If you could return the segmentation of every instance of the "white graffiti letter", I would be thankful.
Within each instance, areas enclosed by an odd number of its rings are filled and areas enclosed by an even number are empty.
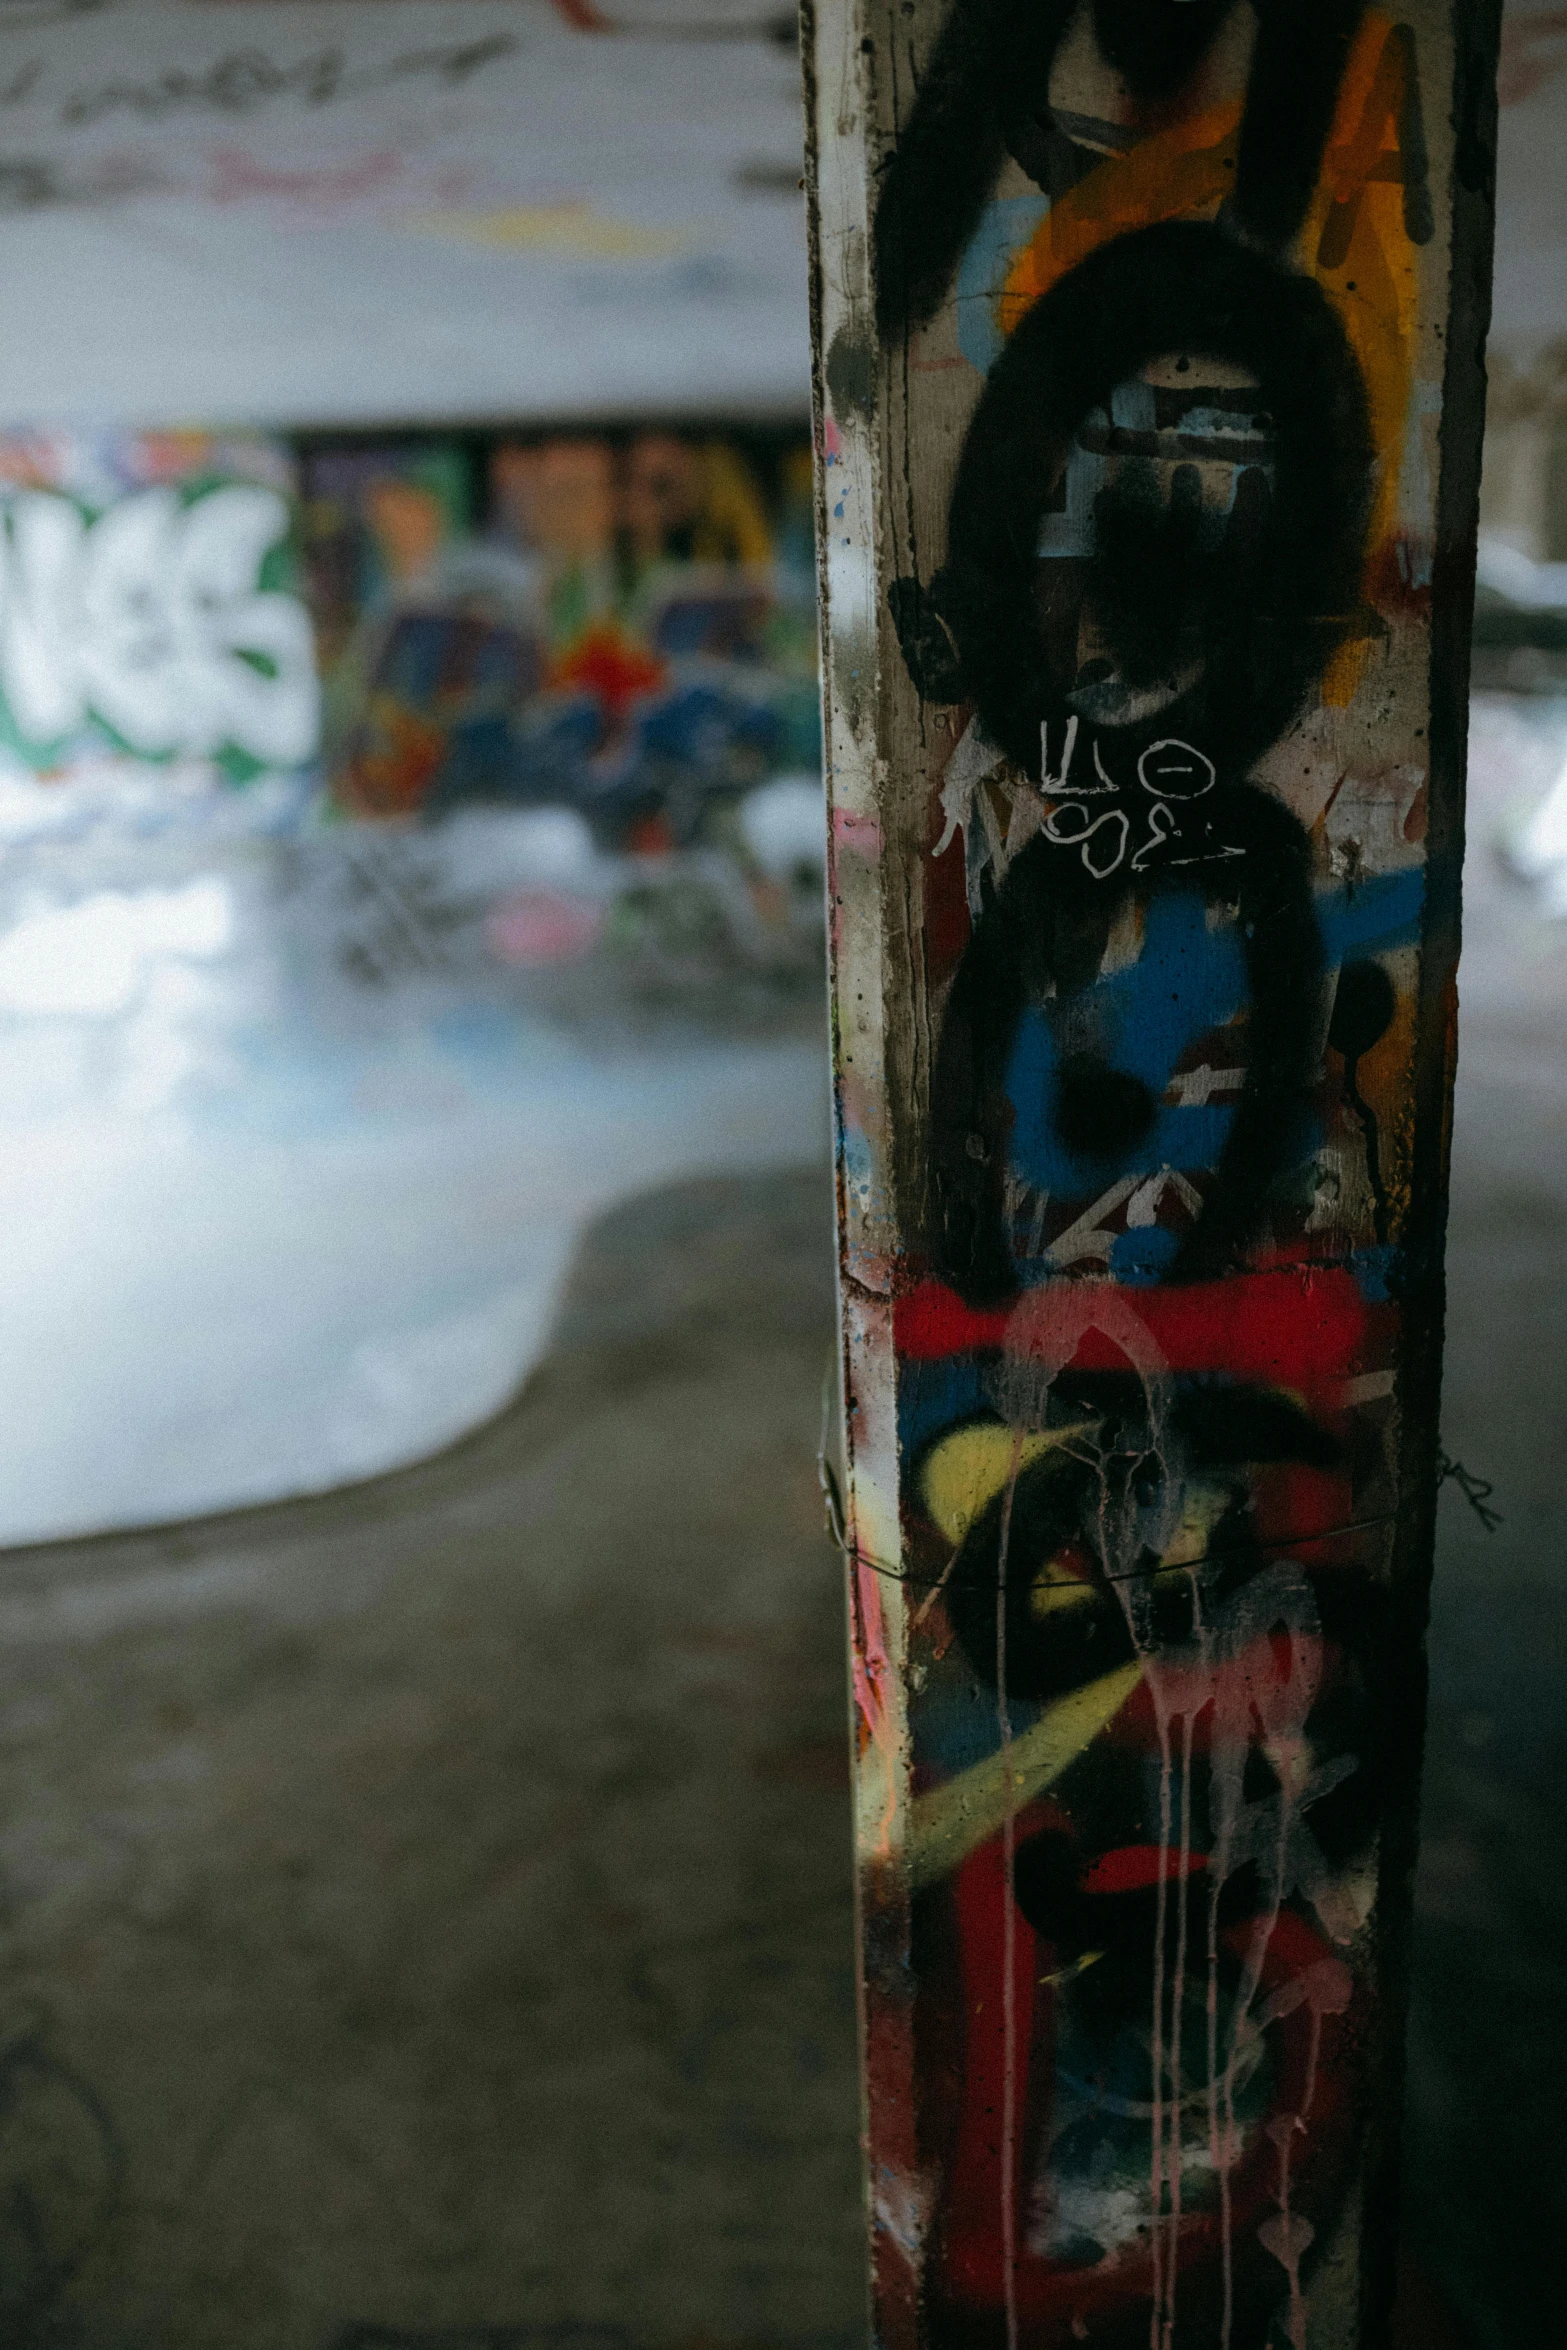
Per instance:
[[[85,519],[70,499],[43,491],[23,491],[10,502],[4,549],[4,589],[0,612],[0,685],[21,736],[31,743],[48,744],[68,734],[83,722],[84,708],[77,654],[81,631],[80,596]]]
[[[89,706],[131,749],[151,756],[185,748],[185,698],[175,658],[167,595],[178,512],[177,493],[165,486],[130,495],[97,518],[87,532],[81,606],[80,664]]]
[[[318,746],[319,700],[311,625],[303,605],[293,595],[261,591],[257,584],[265,555],[287,535],[289,509],[280,494],[257,485],[231,484],[212,491],[185,510],[177,533],[170,589],[170,620],[189,705],[187,748],[212,752],[229,742],[266,764],[295,765],[308,759]]]

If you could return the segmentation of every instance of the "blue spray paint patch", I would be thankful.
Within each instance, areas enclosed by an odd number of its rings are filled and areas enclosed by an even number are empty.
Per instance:
[[[956,311],[959,347],[964,357],[982,374],[987,374],[1005,347],[996,311],[1015,256],[1031,239],[1050,208],[1049,199],[1040,193],[997,199],[985,209],[960,265],[956,283]]]
[[[993,1694],[969,1687],[953,1698],[934,1690],[922,1706],[910,1711],[915,1770],[925,1767],[943,1778],[955,1776],[999,1751],[1000,1742],[996,1703]],[[1007,1707],[1011,1738],[1019,1739],[1043,1717],[1043,1702],[1011,1698]]]
[[[1381,1305],[1390,1302],[1392,1279],[1400,1254],[1396,1247],[1388,1245],[1366,1247],[1353,1252],[1350,1264],[1362,1298],[1367,1305]]]
[[[1179,1234],[1156,1225],[1151,1227],[1129,1229],[1116,1236],[1111,1245],[1109,1263],[1112,1277],[1123,1286],[1152,1286],[1165,1276],[1179,1248]]]
[[[1246,1009],[1249,993],[1243,942],[1233,921],[1210,927],[1204,900],[1196,891],[1157,896],[1147,907],[1142,951],[1136,963],[1072,999],[1073,1049],[1090,1049],[1112,1067],[1140,1079],[1158,1100],[1179,1062],[1203,1034],[1226,1025]],[[1060,1082],[1062,1008],[1030,1004],[1023,1013],[1007,1070],[1006,1090],[1015,1114],[1010,1157],[1017,1176],[1037,1188],[1068,1199],[1081,1197],[1127,1175],[1168,1167],[1191,1171],[1217,1167],[1239,1104],[1236,1096],[1223,1103],[1161,1105],[1152,1130],[1125,1150],[1092,1158],[1070,1151],[1055,1131]],[[1319,893],[1315,902],[1329,970],[1358,955],[1390,952],[1417,940],[1424,896],[1424,871],[1417,869]],[[1134,1282],[1156,1279],[1161,1267],[1147,1256],[1148,1240],[1129,1237],[1116,1276]]]
[[[1425,892],[1425,869],[1419,868],[1317,893],[1316,906],[1330,969],[1359,954],[1384,953],[1417,942]]]
[[[1134,964],[1070,999],[1074,1050],[1088,1045],[1104,1062],[1142,1081],[1157,1100],[1164,1093],[1180,1059],[1200,1037],[1229,1023],[1247,1007],[1248,985],[1243,943],[1233,921],[1210,928],[1202,895],[1184,891],[1155,897],[1147,906],[1142,953]],[[1070,1151],[1055,1132],[1062,1055],[1055,1034],[1064,1006],[1029,1006],[1021,1019],[1005,1081],[1015,1118],[1010,1155],[1017,1174],[1036,1188],[1074,1199],[1133,1172],[1216,1167],[1234,1118],[1236,1104],[1161,1105],[1151,1132],[1123,1151],[1090,1158]]]
[[[875,1167],[874,1156],[869,1138],[862,1129],[848,1121],[843,1115],[841,1097],[835,1103],[838,1114],[838,1154],[846,1186],[868,1196],[874,1185]]]
[[[913,1459],[927,1444],[959,1422],[994,1410],[988,1365],[971,1354],[927,1362],[905,1362],[899,1367],[898,1414],[900,1449],[905,1460]]]

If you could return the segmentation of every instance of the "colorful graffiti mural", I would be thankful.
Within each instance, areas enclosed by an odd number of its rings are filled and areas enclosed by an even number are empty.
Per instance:
[[[0,437],[0,833],[11,843],[13,903],[31,902],[23,864],[92,837],[91,872],[119,888],[156,838],[157,883],[240,856],[253,880],[264,868],[305,990],[330,995],[344,977],[384,992],[421,975],[607,1019],[616,1003],[770,1019],[820,986],[823,861],[809,442],[802,430],[627,429],[586,433],[406,433],[395,438],[16,432]],[[66,881],[50,867],[46,895],[84,885],[85,863]],[[540,974],[571,966],[570,1003]],[[271,861],[251,854],[262,833],[281,844]]]
[[[816,163],[841,1216],[869,2161],[878,2339],[884,2343],[1328,2350],[1380,2339],[1391,2289],[1390,2193],[1432,1496],[1464,684],[1479,434],[1494,27],[1488,11],[1423,0],[1392,17],[1357,0],[1054,0],[1029,8],[958,3],[888,15],[824,5],[807,33]]]
[[[194,434],[12,434],[0,440],[0,748],[13,785],[25,792],[31,780],[165,768],[183,786],[305,770],[319,747],[319,700],[311,620],[299,591],[289,464],[281,450],[264,440]]]
[[[284,771],[320,779],[333,811],[363,818],[431,818],[472,803],[573,807],[603,849],[666,850],[743,836],[737,805],[772,778],[820,772],[809,451],[803,433],[631,430],[616,433],[440,436],[297,445],[238,435],[13,433],[0,440],[0,748],[17,776],[77,781],[112,770],[127,780],[161,767],[181,789]]]
[[[339,806],[362,815],[432,814],[475,799],[521,806],[563,802],[582,811],[605,848],[670,849],[713,837],[741,796],[774,775],[819,769],[809,447],[801,435],[638,430],[323,450],[306,458],[307,540],[328,665],[328,780]]]

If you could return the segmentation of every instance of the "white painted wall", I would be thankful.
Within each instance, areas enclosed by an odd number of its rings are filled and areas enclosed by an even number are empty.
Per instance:
[[[0,422],[285,423],[554,415],[579,411],[805,411],[808,381],[799,65],[781,0],[614,0],[615,31],[579,30],[596,12],[587,0],[4,0],[0,7]]]
[[[0,422],[269,423],[553,415],[585,410],[804,410],[807,367],[799,77],[786,0],[488,0],[0,0]],[[1495,342],[1522,356],[1567,333],[1567,9],[1549,0],[1507,0]]]

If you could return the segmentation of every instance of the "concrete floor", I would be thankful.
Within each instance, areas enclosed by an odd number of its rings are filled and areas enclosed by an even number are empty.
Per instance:
[[[177,1528],[9,1553],[0,1572],[0,1895],[0,2344],[36,2350],[853,2350],[863,2339],[839,1570],[821,1531],[813,1458],[832,1311],[825,1179],[781,1174],[681,1185],[617,1211],[593,1230],[548,1359],[513,1409],[439,1460],[335,1496]],[[1448,1449],[1495,1483],[1506,1523],[1487,1537],[1450,1487],[1443,1502],[1411,2074],[1408,2230],[1423,2278],[1404,2325],[1406,2350],[1546,2350],[1560,2339],[1554,2270],[1567,2213],[1559,2124],[1567,2103],[1567,1737],[1564,1733],[1567,1278],[1567,926],[1546,927],[1498,873],[1488,845],[1514,792],[1541,787],[1567,729],[1555,713],[1494,703],[1478,714],[1445,1433]]]
[[[1567,705],[1480,699],[1473,740],[1449,1271],[1443,1436],[1449,1453],[1492,1482],[1504,1523],[1488,1535],[1451,1484],[1443,1490],[1430,1646],[1432,1681],[1418,1901],[1416,1983],[1409,2044],[1408,2209],[1412,2244],[1479,2350],[1554,2350],[1564,2336],[1559,2262],[1567,2225],[1567,1639],[1567,922],[1546,923],[1527,894],[1503,877],[1492,847],[1509,808],[1538,795],[1567,752]]]
[[[823,1537],[814,1458],[832,1312],[826,1183],[788,1175],[680,1187],[609,1218],[583,1255],[550,1359],[513,1411],[436,1462],[339,1496],[176,1529],[10,1554],[1,1584],[4,1940],[0,1952],[0,2338],[9,2350],[329,2350],[329,2345],[561,2341],[849,2346],[863,2333],[839,1562]]]

